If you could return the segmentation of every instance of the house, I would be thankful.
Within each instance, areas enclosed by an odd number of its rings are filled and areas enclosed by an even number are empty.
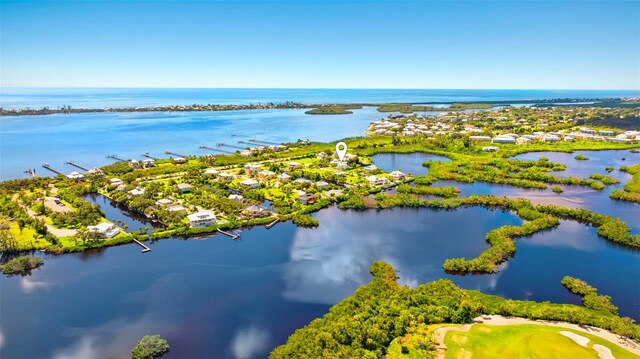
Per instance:
[[[156,201],[156,205],[159,206],[168,206],[172,204],[173,202],[172,200],[164,198],[160,199],[161,200]]]
[[[490,141],[493,143],[506,144],[515,144],[516,142],[515,138],[511,137],[503,137],[499,136],[494,138]]]
[[[192,188],[190,184],[186,183],[181,183],[177,185],[177,189],[182,193],[190,193]]]
[[[297,197],[297,201],[304,204],[314,204],[316,201],[316,197],[314,194],[310,193],[303,193],[305,194],[301,194]]]
[[[140,187],[137,187],[129,191],[129,194],[134,195],[132,196],[143,195],[145,193],[145,189]]]
[[[299,178],[295,180],[294,183],[300,184],[311,183],[311,181],[307,179],[303,178]]]
[[[238,203],[242,203],[244,199],[245,198],[241,195],[237,194],[232,194],[228,196],[228,199],[232,200]]]
[[[244,166],[244,168],[245,170],[250,173],[256,173],[260,171],[261,171],[262,167],[260,165],[256,164],[248,164]]]
[[[574,140],[574,138],[570,136],[564,136],[564,141],[567,142],[573,142]]]
[[[363,169],[367,172],[373,172],[379,169],[378,168],[378,167],[372,164],[371,165],[363,167]]]
[[[128,161],[129,166],[134,169],[139,169],[140,167],[140,163],[136,160],[132,159]]]
[[[560,142],[561,138],[557,136],[547,135],[545,136],[543,136],[542,141],[545,142]]]
[[[327,189],[325,188],[329,187],[329,183],[325,181],[319,181],[315,183],[315,186],[319,189]]]
[[[183,157],[177,157],[173,159],[174,164],[183,164],[187,163],[187,159]]]
[[[93,175],[102,175],[104,174],[102,170],[100,168],[94,167],[87,171],[88,174]]]
[[[516,139],[516,144],[528,144],[532,143],[532,139],[524,137],[520,137]]]
[[[234,175],[226,172],[220,172],[218,175],[218,177],[224,180],[232,180],[236,177]]]
[[[321,152],[317,154],[317,158],[322,159],[326,158],[328,156],[325,152]]]
[[[102,238],[112,238],[116,236],[116,235],[120,233],[120,229],[116,227],[113,223],[103,222],[97,225],[93,226],[87,226],[87,230],[91,232],[96,232],[100,234]]]
[[[353,154],[347,153],[344,157],[347,161],[352,160],[357,158],[358,156]]]
[[[378,186],[386,184],[388,181],[387,179],[383,177],[380,177],[373,175],[365,177],[365,178],[369,184],[370,185],[374,186]]]
[[[211,175],[216,176],[221,172],[213,168],[208,168],[210,169],[205,170],[204,174],[207,175]]]
[[[248,207],[243,211],[247,216],[254,218],[263,217],[268,215],[268,211],[263,207],[256,205],[252,205]]]
[[[251,156],[252,152],[249,150],[242,150],[240,153],[241,156],[243,157],[247,157]]]
[[[117,178],[112,178],[108,180],[109,184],[109,185],[116,186],[122,185],[123,183],[123,181],[121,179]]]
[[[268,170],[264,170],[259,172],[258,173],[258,177],[265,179],[270,178],[275,176],[275,173],[272,171]]]
[[[249,178],[240,182],[241,185],[248,188],[258,188],[259,186],[259,182],[254,179],[250,178]]]
[[[216,218],[214,214],[210,211],[202,210],[187,216],[187,218],[191,227],[194,228],[208,227],[212,226],[216,224]]]
[[[66,176],[67,178],[75,180],[80,180],[84,178],[84,175],[76,171],[74,171],[72,172]]]
[[[496,152],[500,149],[498,147],[492,146],[487,146],[482,148],[482,151],[487,152]]]
[[[580,127],[580,132],[584,134],[593,135],[595,135],[596,131],[595,130],[584,127],[582,127],[581,129]]]
[[[397,170],[390,172],[390,177],[394,180],[399,181],[397,180],[402,180],[407,177],[406,176],[403,172]]]
[[[469,136],[469,139],[472,141],[484,141],[488,142],[491,141],[491,137],[489,136]]]
[[[187,212],[186,208],[181,205],[177,204],[176,205],[172,205],[168,207],[167,208],[168,211],[175,212]]]
[[[288,167],[291,169],[298,169],[304,167],[300,163],[292,161],[293,162],[288,162]]]
[[[279,175],[278,174],[277,179],[282,182],[286,182],[290,180],[291,178],[291,176],[286,173],[283,173]]]
[[[145,168],[151,168],[156,166],[155,161],[156,160],[150,159],[145,159],[142,161],[144,169]]]
[[[331,197],[337,197],[342,195],[343,193],[342,191],[338,190],[330,190],[325,192],[324,191],[324,196]]]
[[[599,130],[599,135],[604,136],[614,136],[614,131],[604,130],[600,131]]]

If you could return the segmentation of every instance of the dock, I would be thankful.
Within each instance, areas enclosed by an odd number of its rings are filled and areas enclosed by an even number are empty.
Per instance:
[[[115,155],[107,155],[106,158],[115,159],[116,161],[123,162],[128,162],[128,160],[123,159],[114,154]]]
[[[217,231],[222,234],[228,236],[234,240],[239,238],[240,236],[236,234],[234,234],[220,230],[219,228]]]
[[[240,141],[237,142],[239,143],[251,146],[259,146],[257,147],[262,146],[256,143],[249,142],[240,140]]]
[[[31,169],[28,169],[22,172],[29,175],[30,175],[34,178],[36,178],[36,169],[35,168]]]
[[[83,166],[77,164],[73,161],[65,161],[64,164],[70,165],[85,171],[89,171],[89,169]]]
[[[159,160],[160,158],[155,157],[149,154],[149,152],[145,152],[141,155],[144,157],[149,158],[155,160]]]
[[[52,168],[49,164],[50,163],[46,163],[42,165],[42,167],[56,174],[61,175],[66,177],[66,174],[63,173],[59,171]]]
[[[265,226],[266,229],[269,229],[278,223],[280,220],[281,219],[277,218],[275,220],[266,225]]]
[[[142,253],[145,253],[151,251],[151,249],[143,243],[140,241],[134,238],[133,241],[137,244],[143,248],[142,251]]]
[[[249,142],[258,143],[256,144],[271,145],[280,145],[280,143],[275,143],[266,141],[258,140],[249,140]]]
[[[166,150],[165,153],[169,155],[180,157],[186,158],[190,157],[190,156],[177,153],[170,151],[171,150]]]
[[[202,145],[198,148],[205,149],[212,151],[226,153],[231,154],[235,154],[235,152],[230,151],[226,150],[209,147],[209,146]]]
[[[222,143],[218,143],[217,146],[224,146],[241,150],[245,150],[246,148],[247,147],[243,147],[229,144]]]

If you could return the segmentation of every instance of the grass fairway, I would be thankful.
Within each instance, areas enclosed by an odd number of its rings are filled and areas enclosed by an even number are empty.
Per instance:
[[[610,349],[615,358],[619,359],[639,357],[608,341],[586,333],[559,327],[536,325],[521,325],[495,326],[476,324],[467,332],[448,331],[443,342],[447,345],[446,358],[456,359],[479,358],[552,358],[562,359],[567,358],[599,358],[596,351],[591,347],[595,344],[603,345]],[[561,331],[569,331],[585,337],[590,340],[587,347],[582,347],[571,339],[560,334]]]

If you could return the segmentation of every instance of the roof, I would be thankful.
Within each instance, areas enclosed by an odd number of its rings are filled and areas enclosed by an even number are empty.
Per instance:
[[[206,219],[210,219],[215,220],[215,215],[210,211],[201,210],[203,211],[199,211],[187,216],[188,220],[191,221],[201,220]]]

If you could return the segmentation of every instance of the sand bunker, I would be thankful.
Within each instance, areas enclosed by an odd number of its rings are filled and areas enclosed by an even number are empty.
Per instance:
[[[602,345],[598,344],[593,344],[593,348],[597,353],[600,359],[615,359],[610,349]]]
[[[586,337],[567,331],[560,331],[559,334],[560,334],[567,337],[571,339],[578,344],[584,347],[586,347],[590,340]]]

